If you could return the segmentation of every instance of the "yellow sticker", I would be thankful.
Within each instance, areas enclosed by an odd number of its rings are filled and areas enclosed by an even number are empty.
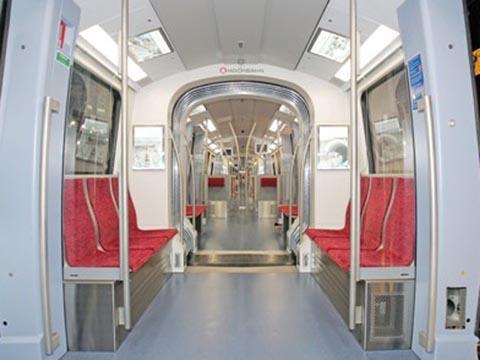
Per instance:
[[[475,76],[480,76],[480,48],[473,52],[474,62],[474,68]]]

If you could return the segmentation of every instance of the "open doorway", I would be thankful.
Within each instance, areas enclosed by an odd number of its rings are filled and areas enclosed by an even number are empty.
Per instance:
[[[188,92],[178,102],[174,112],[173,133],[177,156],[172,156],[173,194],[178,188],[183,194],[185,214],[183,222],[176,211],[177,219],[184,223],[185,239],[191,238],[193,253],[190,263],[212,263],[212,258],[219,259],[219,254],[230,258],[225,264],[271,265],[279,262],[291,265],[295,264],[294,255],[289,251],[299,239],[297,226],[301,222],[307,227],[310,219],[309,208],[310,176],[299,176],[304,170],[308,174],[311,169],[309,144],[306,140],[311,132],[309,128],[309,113],[302,97],[295,92],[285,88],[269,84],[248,82],[233,82],[225,88],[225,83],[206,86],[208,96],[204,98],[197,87],[197,97]],[[172,208],[181,208],[178,199],[171,199],[178,204]],[[190,101],[195,105],[187,106],[184,101]],[[216,97],[211,94],[218,90]]]

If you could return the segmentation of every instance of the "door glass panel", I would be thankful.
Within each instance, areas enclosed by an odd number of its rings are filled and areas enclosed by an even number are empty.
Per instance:
[[[414,156],[412,121],[406,72],[403,67],[383,79],[365,92],[362,97],[364,121],[367,137],[370,168],[370,173],[362,182],[368,181],[368,186],[362,184],[362,190],[365,203],[362,212],[361,249],[361,267],[403,267],[411,265],[414,261],[415,239],[415,201]]]
[[[116,132],[119,116],[120,104],[120,97],[119,92],[78,65],[74,65],[72,74],[67,119],[65,143],[65,174],[69,175],[76,174],[109,174],[113,173]]]

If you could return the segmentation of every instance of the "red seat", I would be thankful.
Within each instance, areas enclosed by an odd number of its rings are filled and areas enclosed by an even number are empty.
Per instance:
[[[92,215],[89,210],[87,200],[87,185],[85,179],[76,178],[64,180],[64,239],[66,262],[72,267],[119,267],[120,264],[118,251],[107,251],[101,247],[96,230]],[[154,252],[150,249],[143,250],[130,250],[130,267],[132,271],[136,271],[142,267],[150,258]]]
[[[279,209],[281,213],[288,217],[289,215],[290,217],[290,209],[289,205],[286,205],[284,204],[279,206]],[[298,216],[298,212],[299,210],[297,205],[292,205],[292,209],[291,207],[293,217],[297,217]]]
[[[225,178],[221,177],[209,177],[208,180],[208,187],[224,187],[225,185]]]
[[[306,230],[305,234],[311,238],[312,240],[316,238],[348,238],[350,235],[350,227],[351,207],[351,203],[349,200],[345,213],[345,220],[344,227],[338,230],[322,229],[315,229],[311,228]],[[360,193],[361,197],[360,202],[361,206],[360,210],[362,214],[369,195],[370,187],[370,177],[362,176],[360,183]]]
[[[393,186],[393,179],[385,177],[372,177],[370,180],[370,189],[368,199],[366,203],[362,219],[361,232],[361,249],[373,250],[379,247],[382,239],[382,235],[383,221],[387,212],[389,203],[391,199]],[[333,249],[350,249],[350,241],[349,236],[333,238],[334,237],[324,237],[316,236],[313,240],[323,251],[327,252]]]
[[[382,242],[378,248],[373,250],[362,249],[360,255],[360,267],[399,267],[408,266],[414,261],[415,241],[415,197],[414,180],[411,178],[396,178],[392,198],[388,214],[385,220],[383,229]],[[329,257],[339,265],[344,271],[348,271],[350,267],[350,254],[349,250],[333,249],[328,251]]]
[[[87,183],[89,197],[97,222],[99,229],[99,237],[101,246],[106,250],[115,251],[119,250],[119,224],[118,211],[113,196],[113,184],[108,177],[97,178],[88,178]],[[168,232],[162,232],[154,236],[138,236],[129,238],[129,248],[134,250],[141,249],[152,249],[155,253],[163,248],[170,238]]]
[[[208,206],[204,204],[196,204],[195,207],[195,217],[196,217],[203,214],[204,213],[208,210]],[[194,212],[194,206],[192,205],[188,205],[187,204],[185,213],[187,217],[192,217]]]
[[[170,229],[148,230],[143,230],[138,227],[137,216],[136,210],[130,193],[128,193],[128,199],[129,221],[129,230],[130,242],[132,243],[136,242],[135,238],[139,238],[143,239],[148,238],[164,238],[171,239],[178,233],[177,229]],[[114,197],[115,205],[118,209],[118,179],[119,178],[115,177],[110,180],[112,185],[112,189]]]
[[[260,179],[260,186],[263,187],[277,187],[277,178],[275,177],[264,177]]]

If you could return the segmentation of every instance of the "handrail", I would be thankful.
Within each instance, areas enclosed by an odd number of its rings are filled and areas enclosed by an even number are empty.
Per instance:
[[[120,141],[121,155],[119,178],[119,205],[120,265],[123,283],[124,318],[126,330],[130,330],[132,325],[131,316],[130,268],[129,263],[129,224],[128,201],[128,118],[129,111],[128,106],[128,51],[129,17],[129,0],[122,0],[121,19],[121,78],[122,82],[121,93],[122,98],[120,131],[121,137]]]
[[[304,198],[303,194],[304,190],[304,171],[306,163],[308,153],[310,152],[310,147],[311,141],[313,137],[314,131],[314,126],[312,126],[307,140],[304,147],[304,152],[302,161],[300,169],[300,177],[299,200],[298,212],[299,222],[299,232],[300,240],[303,233],[303,216]]]
[[[293,194],[293,176],[294,168],[297,152],[300,146],[300,143],[296,143],[298,144],[295,147],[294,152],[292,156],[292,161],[290,170],[289,174],[289,178],[288,182],[289,186],[289,227],[290,231],[293,222],[292,220],[292,216],[293,198],[292,200]]]
[[[193,213],[192,214],[192,220],[194,229],[196,230],[196,194],[195,171],[193,155],[190,152],[190,150],[188,146],[188,140],[185,134],[182,133],[183,137],[185,141],[185,146],[187,154],[189,158],[189,160],[191,171],[191,183],[192,181],[191,189],[193,202],[192,209]],[[197,241],[194,241],[193,246],[193,252],[196,252],[197,248]],[[197,240],[199,235],[200,234],[197,234]],[[182,211],[186,211],[186,207],[185,209]]]
[[[427,352],[433,352],[435,343],[435,336],[437,301],[438,256],[438,212],[437,185],[436,146],[434,132],[433,116],[432,101],[431,96],[427,95],[424,99],[426,123],[429,171],[430,195],[430,240],[431,244],[430,255],[429,294],[426,339],[425,347]]]
[[[185,185],[184,187],[186,177],[184,173],[184,170],[178,149],[177,144],[173,135],[170,128],[167,125],[167,133],[170,138],[173,146],[174,154],[177,160],[179,171],[181,186],[180,193],[181,199],[180,204],[181,202],[180,208],[181,206],[180,213],[180,227],[179,231],[181,240],[184,241],[184,226],[185,212],[186,202]]]
[[[351,208],[352,207],[350,223],[350,270],[349,293],[349,329],[353,331],[356,325],[356,310],[357,284],[359,272],[359,230],[360,225],[359,194],[360,187],[358,170],[358,122],[357,93],[358,89],[357,85],[358,63],[358,44],[357,21],[357,0],[350,0],[350,46],[351,50],[350,85],[350,111],[352,135],[351,137],[350,154],[351,169],[350,176]]]
[[[43,129],[41,151],[40,184],[40,198],[39,221],[39,237],[40,259],[41,291],[42,307],[43,325],[45,344],[45,349],[46,355],[52,355],[55,346],[52,336],[52,324],[51,309],[49,287],[49,274],[48,251],[48,164],[49,154],[50,131],[51,113],[58,113],[60,109],[60,105],[58,101],[47,95],[45,98],[43,113]]]
[[[254,122],[250,131],[249,134],[246,145],[245,150],[245,169],[247,170],[245,175],[246,179],[245,178],[246,183],[245,188],[245,205],[247,208],[248,204],[248,196],[250,192],[250,174],[248,170],[248,156],[251,139],[256,128],[256,122]]]

